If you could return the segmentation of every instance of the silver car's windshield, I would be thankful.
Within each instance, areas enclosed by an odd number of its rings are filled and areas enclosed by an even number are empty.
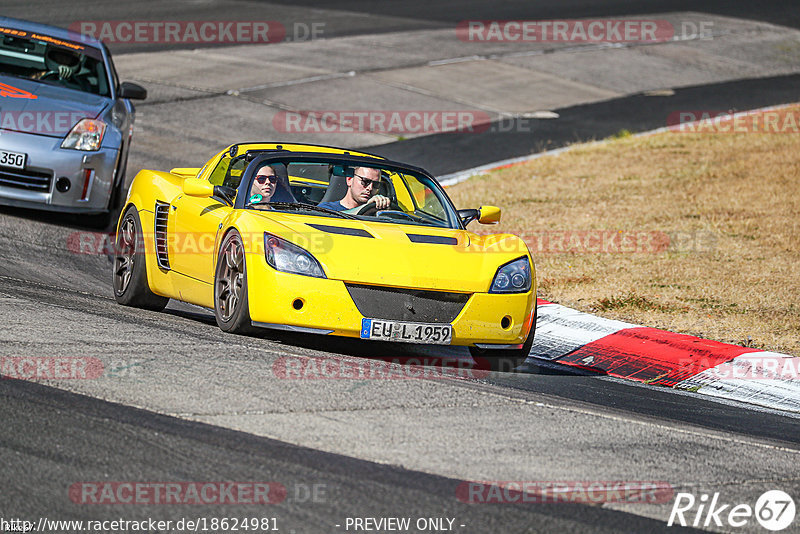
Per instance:
[[[98,49],[79,43],[58,39],[35,33],[0,28],[0,73],[103,96],[109,96],[111,92],[109,87],[108,78],[101,53]]]

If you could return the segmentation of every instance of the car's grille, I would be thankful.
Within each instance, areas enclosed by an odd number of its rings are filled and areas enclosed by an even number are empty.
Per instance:
[[[49,192],[52,174],[50,173],[16,169],[0,168],[0,186],[12,187],[17,188],[40,192]]]
[[[470,297],[470,294],[438,291],[430,291],[350,284],[345,284],[352,299],[362,315],[369,318],[426,323],[450,323],[456,318]]]
[[[156,257],[158,265],[164,269],[170,269],[167,246],[167,229],[169,204],[160,202],[156,202],[155,207],[155,235]]]

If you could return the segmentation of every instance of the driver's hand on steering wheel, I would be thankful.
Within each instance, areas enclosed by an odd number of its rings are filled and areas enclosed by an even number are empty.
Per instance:
[[[64,80],[68,79],[72,76],[75,71],[75,69],[68,66],[63,65],[59,65],[58,71],[58,75],[60,79],[64,79]]]
[[[390,200],[388,197],[381,195],[377,195],[370,198],[366,203],[375,203],[377,209],[387,209],[390,205]]]

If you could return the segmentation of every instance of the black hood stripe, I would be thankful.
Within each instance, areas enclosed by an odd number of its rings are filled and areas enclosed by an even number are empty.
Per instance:
[[[370,233],[362,229],[351,228],[307,223],[307,225],[318,230],[325,232],[336,234],[371,238],[375,238]]]
[[[415,243],[438,244],[453,245],[458,245],[458,241],[455,237],[440,236],[436,236],[420,234],[407,234],[410,240]]]

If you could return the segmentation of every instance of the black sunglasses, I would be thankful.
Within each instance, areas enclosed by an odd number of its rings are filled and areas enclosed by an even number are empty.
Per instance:
[[[261,184],[265,183],[268,179],[271,184],[275,184],[279,181],[277,176],[273,174],[274,175],[260,175],[256,176],[255,180],[259,183]]]
[[[371,185],[375,187],[378,187],[381,182],[381,180],[380,179],[376,180],[372,180],[361,176],[356,174],[354,174],[354,176],[359,178],[363,187],[366,188],[370,186]]]

